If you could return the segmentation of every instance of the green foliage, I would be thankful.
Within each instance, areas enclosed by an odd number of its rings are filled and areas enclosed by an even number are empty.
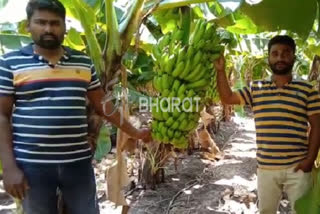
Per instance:
[[[302,38],[307,38],[313,26],[314,21],[316,17],[317,9],[317,0],[310,0],[306,1],[296,0],[269,0],[253,5],[249,5],[248,3],[244,3],[239,10],[245,14],[252,19],[254,23],[258,26],[260,31],[275,31],[285,29],[294,32],[298,33]]]
[[[124,60],[124,63],[129,70],[131,71],[128,76],[128,81],[129,79],[130,83],[136,86],[137,85],[145,83],[153,79],[154,74],[153,69],[153,63],[151,57],[144,52],[143,50],[139,50],[137,54],[137,56],[132,52],[128,52]]]
[[[84,2],[80,0],[73,0],[71,5],[70,1],[64,0],[60,1],[63,3],[68,7],[68,11],[76,18],[80,21],[85,33],[86,41],[88,45],[88,47],[87,51],[91,57],[92,60],[98,73],[101,73],[104,69],[104,63],[102,59],[102,53],[100,45],[98,42],[94,29],[96,24],[96,18],[94,10],[88,5]],[[73,32],[73,36],[75,34],[74,30]]]
[[[5,7],[8,2],[8,0],[2,0],[0,3],[0,10]]]
[[[29,37],[21,35],[9,34],[0,34],[0,54],[2,54],[19,49],[22,46],[27,44],[31,42],[31,40]]]
[[[234,25],[230,26],[229,25],[226,29],[231,32],[239,34],[254,34],[258,32],[258,28],[252,21],[252,20],[245,16],[242,17],[236,20]]]
[[[172,9],[168,9],[156,11],[157,12],[153,13],[153,16],[162,29],[162,33],[165,34],[169,32],[171,32],[177,29],[180,25],[180,21],[179,8],[174,8]]]
[[[98,161],[101,161],[103,157],[110,152],[111,148],[110,131],[107,126],[103,125],[100,130],[99,136],[98,138],[97,147],[94,155],[94,159]]]
[[[81,37],[80,33],[78,32],[73,28],[71,28],[68,32],[66,37],[64,41],[65,45],[66,45],[72,48],[80,51],[84,51],[86,47],[84,42],[82,38]]]
[[[313,187],[309,189],[310,190],[299,199],[295,202],[295,209],[297,213],[298,214],[304,214],[308,213],[309,214],[319,214],[320,212],[320,175],[319,168],[315,169],[314,168],[312,172],[313,182]]]

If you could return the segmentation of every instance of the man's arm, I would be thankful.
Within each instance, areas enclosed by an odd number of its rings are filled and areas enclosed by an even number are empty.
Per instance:
[[[222,56],[213,62],[217,73],[217,82],[218,90],[220,97],[221,101],[226,104],[240,104],[240,100],[238,96],[234,91],[233,93],[229,85],[228,80],[226,76],[225,69],[225,60],[223,56]]]
[[[88,92],[88,97],[90,101],[93,105],[97,114],[104,118],[125,132],[132,137],[135,138],[144,140],[146,142],[151,141],[151,133],[149,129],[141,129],[139,130],[134,127],[126,120],[122,118],[121,119],[122,115],[118,112],[120,111],[116,111],[111,115],[106,117],[103,110],[103,106],[101,102],[105,94],[103,90],[99,88]],[[111,101],[107,101],[105,105],[106,113],[108,115],[111,113],[114,108],[113,104]]]
[[[320,122],[319,124],[320,118],[320,114],[316,114],[309,116],[310,130],[309,139],[308,154],[307,158],[298,165],[295,169],[295,171],[298,171],[300,169],[305,172],[309,172],[311,171],[318,153],[320,145]]]
[[[21,199],[23,199],[25,192],[28,188],[28,185],[23,173],[17,166],[13,151],[12,138],[11,118],[13,105],[13,97],[0,97],[0,125],[1,135],[0,140],[1,138],[0,145],[0,158],[2,163],[3,171],[3,177],[5,190],[14,197]]]

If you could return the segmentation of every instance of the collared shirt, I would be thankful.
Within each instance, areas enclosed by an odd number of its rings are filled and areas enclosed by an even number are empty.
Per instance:
[[[307,157],[308,149],[308,117],[314,114],[320,114],[320,97],[318,92],[313,88],[311,84],[306,81],[298,80],[294,80],[288,83],[281,88],[277,88],[275,84],[269,80],[254,81],[250,87],[245,87],[237,92],[242,105],[250,105],[253,111],[256,129],[257,155],[257,159],[259,168],[270,169],[281,169],[290,167],[298,163]]]
[[[10,96],[14,98],[14,108],[12,116],[13,144],[14,153],[17,161],[36,163],[66,163],[91,158],[91,151],[87,139],[87,128],[86,97],[87,91],[96,89],[100,87],[100,83],[92,63],[88,56],[80,52],[64,47],[65,53],[56,65],[52,65],[41,56],[34,53],[34,52],[31,44],[21,49],[7,54],[0,57],[0,96]]]

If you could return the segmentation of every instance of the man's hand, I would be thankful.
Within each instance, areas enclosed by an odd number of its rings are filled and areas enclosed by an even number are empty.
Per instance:
[[[314,164],[314,161],[310,161],[309,159],[306,159],[304,160],[297,165],[294,170],[294,172],[298,172],[296,171],[301,170],[306,173],[311,172],[312,169]]]
[[[150,142],[151,140],[152,142],[151,130],[148,128],[144,128],[139,130],[138,131],[136,137],[137,138],[142,140],[146,143]]]
[[[223,55],[220,56],[220,57],[213,62],[215,67],[216,71],[225,71],[225,59]]]
[[[3,177],[4,187],[7,193],[18,199],[23,200],[25,196],[26,192],[29,188],[28,184],[23,172],[17,167],[13,167],[9,169],[3,171]]]

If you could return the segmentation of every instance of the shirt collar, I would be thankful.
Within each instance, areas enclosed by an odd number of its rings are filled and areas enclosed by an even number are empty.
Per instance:
[[[29,45],[25,46],[20,49],[23,54],[30,55],[35,55],[33,48],[34,43],[30,43]],[[65,52],[63,58],[64,56],[64,59],[68,60],[72,54],[72,50],[68,47],[64,46],[62,46]]]

